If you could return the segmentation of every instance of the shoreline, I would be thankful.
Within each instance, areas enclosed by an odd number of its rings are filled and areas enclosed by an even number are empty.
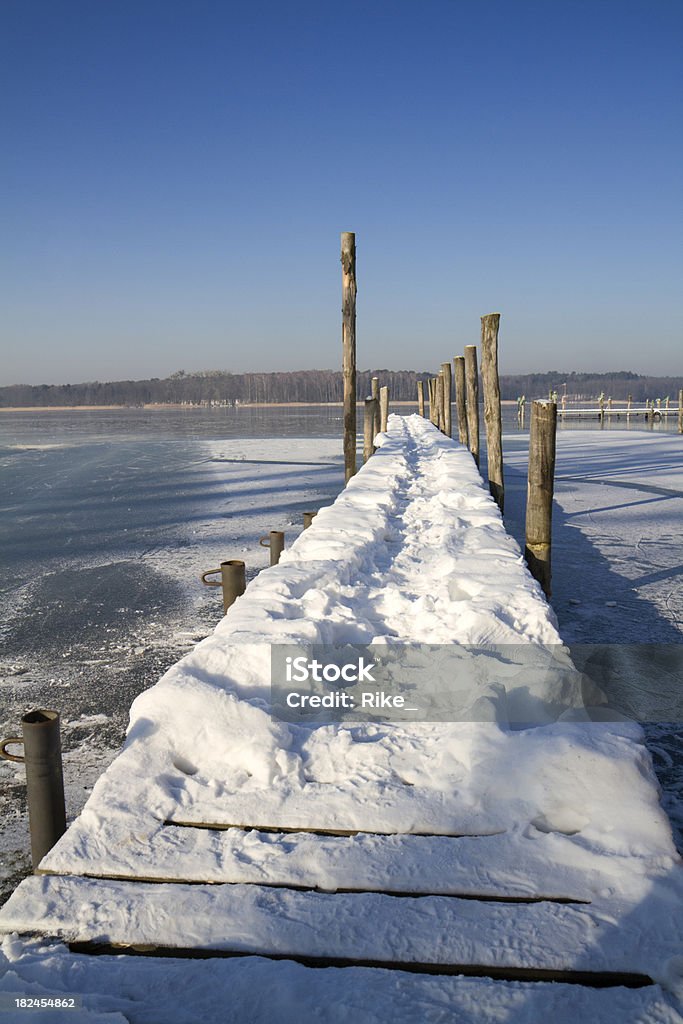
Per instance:
[[[343,408],[343,402],[309,402],[294,401],[290,402],[242,402],[234,406],[191,406],[178,403],[151,403],[140,406],[119,405],[33,406],[0,406],[0,413],[25,412],[36,412],[45,413],[52,412],[119,411],[125,410],[138,411],[174,410],[203,411],[216,409],[273,408],[305,408],[309,407],[322,408]],[[411,407],[417,408],[417,400],[390,400],[390,406]],[[501,406],[516,406],[516,399],[501,400]]]

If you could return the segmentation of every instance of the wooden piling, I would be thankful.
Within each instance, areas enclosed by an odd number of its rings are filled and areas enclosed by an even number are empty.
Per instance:
[[[378,376],[371,378],[371,397],[376,400],[375,413],[376,417],[373,429],[373,437],[380,432],[381,427],[380,404],[380,385]]]
[[[460,443],[467,447],[468,445],[468,426],[466,404],[465,361],[464,356],[458,356],[453,359],[454,365],[455,394],[458,428],[458,435]]]
[[[678,433],[683,435],[683,390],[679,390],[678,399]]]
[[[444,380],[442,371],[440,370],[436,378],[436,397],[437,425],[438,429],[443,433],[444,427]]]
[[[356,471],[356,298],[357,294],[356,273],[356,255],[355,232],[343,232],[341,236],[342,288],[342,313],[343,409],[345,479],[346,483]]]
[[[428,383],[429,405],[429,418],[431,423],[436,426],[438,425],[437,394],[436,389],[437,382],[435,378],[429,378]]]
[[[525,557],[530,571],[541,585],[547,597],[551,597],[551,559],[552,509],[556,444],[557,407],[555,403],[534,401],[532,405],[530,429],[528,477],[526,516],[526,534]]]
[[[471,345],[464,348],[466,384],[466,404],[467,412],[469,449],[473,456],[475,463],[479,468],[479,452],[480,448],[479,429],[479,415],[478,400],[479,390],[476,346]]]
[[[452,387],[452,377],[450,361],[441,364],[441,370],[443,378],[443,431],[448,437],[452,437],[452,411],[451,407]]]
[[[420,379],[417,383],[418,414],[423,417],[425,416],[425,407],[424,386],[424,382]]]
[[[383,386],[380,388],[379,399],[380,421],[380,431],[386,432],[388,425],[389,403],[389,386]]]
[[[317,511],[307,511],[303,513],[303,530],[308,529],[312,524],[313,520],[317,514]]]
[[[502,424],[500,390],[498,367],[498,334],[500,318],[500,313],[493,313],[481,317],[482,386],[484,395],[484,414],[486,433],[488,476],[490,492],[502,513],[504,509],[504,490],[502,444]]]
[[[366,463],[370,457],[374,452],[375,423],[377,415],[377,399],[371,398],[365,398],[364,417],[364,438],[363,459]]]

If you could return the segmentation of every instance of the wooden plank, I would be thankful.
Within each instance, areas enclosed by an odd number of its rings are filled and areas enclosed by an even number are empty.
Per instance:
[[[540,833],[532,842],[516,833],[463,838],[392,835],[324,836],[308,832],[194,828],[114,819],[103,822],[96,835],[77,822],[42,863],[41,871],[50,873],[187,882],[271,883],[275,885],[336,891],[374,891],[507,899],[593,901],[596,893],[612,885],[614,862],[576,845],[570,837]]]
[[[0,913],[0,931],[37,934],[72,943],[91,942],[301,958],[337,959],[374,965],[429,965],[431,969],[468,965],[541,971],[581,971],[649,974],[654,958],[675,950],[644,946],[640,926],[585,907],[541,903],[513,905],[436,896],[409,898],[370,893],[340,894],[301,892],[250,885],[172,885],[52,876],[33,876],[23,881]]]

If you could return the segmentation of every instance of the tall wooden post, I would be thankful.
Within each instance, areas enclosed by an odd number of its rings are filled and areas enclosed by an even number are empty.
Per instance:
[[[417,383],[418,414],[424,418],[425,412],[424,383],[421,379],[420,379]]]
[[[484,395],[484,414],[486,429],[488,476],[490,492],[502,512],[504,508],[504,494],[502,440],[502,425],[500,391],[498,368],[498,335],[500,314],[492,313],[481,317],[482,383]]]
[[[379,399],[380,419],[380,431],[385,432],[387,431],[388,424],[389,402],[389,386],[382,386],[380,389]]]
[[[346,232],[341,234],[342,292],[342,305],[343,391],[344,409],[343,413],[344,441],[345,483],[356,473],[356,298],[357,294],[356,275],[356,256],[355,233]]]
[[[441,370],[443,378],[443,431],[448,437],[452,436],[451,396],[452,392],[452,378],[450,361],[441,364]]]
[[[437,427],[442,433],[444,430],[444,380],[442,371],[440,370],[436,379],[436,394],[437,416]]]
[[[529,450],[528,482],[526,516],[526,536],[525,557],[530,571],[541,585],[547,597],[551,596],[551,537],[556,438],[557,407],[555,403],[536,401],[532,403]]]
[[[479,466],[479,418],[478,397],[479,391],[476,346],[472,345],[464,347],[466,385],[466,400],[469,447],[478,468]]]
[[[375,410],[376,412],[376,416],[375,423],[373,428],[374,434],[373,436],[380,432],[381,427],[380,424],[380,386],[378,377],[373,377],[371,380],[371,397],[376,400]]]
[[[683,390],[679,390],[678,399],[678,433],[683,435]]]
[[[363,458],[366,463],[370,457],[374,452],[375,425],[377,416],[377,399],[371,398],[366,398],[364,410],[364,439]]]
[[[458,427],[458,434],[460,443],[467,447],[468,445],[468,427],[466,405],[465,360],[463,356],[454,357],[454,367],[455,393]]]
[[[435,378],[429,378],[428,383],[429,405],[429,418],[431,423],[436,426],[438,425],[437,394],[437,382]]]

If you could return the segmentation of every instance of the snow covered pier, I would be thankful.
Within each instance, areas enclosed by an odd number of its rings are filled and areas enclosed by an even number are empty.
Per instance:
[[[81,815],[0,912],[0,932],[20,934],[5,939],[1,950],[10,967],[1,991],[84,992],[84,1019],[116,1009],[111,1021],[279,1020],[456,1020],[529,1019],[674,1022],[683,992],[683,874],[639,727],[631,722],[590,721],[580,678],[571,671],[551,612],[467,452],[418,417],[392,417],[379,450],[273,567],[260,573],[212,635],[134,702],[126,746],[98,783]],[[288,723],[271,714],[271,645],[497,645],[497,674],[457,693],[452,717]],[[549,645],[557,650],[558,672],[536,671],[532,653]]]

